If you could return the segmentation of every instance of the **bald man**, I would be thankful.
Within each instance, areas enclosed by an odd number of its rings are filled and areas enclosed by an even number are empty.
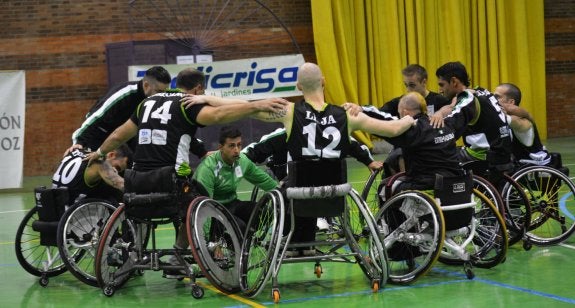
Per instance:
[[[456,145],[456,141],[462,134],[466,126],[475,117],[475,104],[470,104],[460,108],[456,108],[453,113],[444,119],[445,126],[441,128],[433,128],[430,123],[430,119],[426,113],[425,99],[418,92],[410,92],[402,97],[398,105],[398,114],[403,117],[408,115],[417,120],[417,125],[411,128],[401,135],[396,137],[383,137],[392,144],[402,149],[406,167],[406,173],[399,187],[399,191],[409,189],[424,190],[433,188],[436,174],[447,176],[462,175],[464,170],[460,167]]]
[[[261,112],[254,116],[262,121],[283,123],[287,133],[287,149],[292,161],[299,161],[313,159],[344,159],[349,153],[350,133],[355,130],[361,130],[370,133],[388,137],[398,136],[413,126],[415,122],[411,116],[407,115],[400,120],[384,121],[378,120],[361,113],[356,116],[348,115],[342,107],[326,103],[324,93],[325,79],[319,66],[313,63],[305,63],[299,67],[297,77],[297,87],[303,94],[303,100],[296,103],[289,103],[286,109],[281,112]],[[293,240],[297,242],[313,241],[315,234],[316,218],[302,217],[296,217]],[[228,103],[248,102],[239,100],[205,96],[195,96],[190,99],[195,103],[208,103],[216,106]],[[299,251],[304,255],[313,255],[316,251],[312,248]],[[292,251],[287,254],[293,256]]]

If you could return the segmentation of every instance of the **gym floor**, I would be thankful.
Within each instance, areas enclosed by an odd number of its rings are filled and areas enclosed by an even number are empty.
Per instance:
[[[279,276],[282,305],[305,305],[309,307],[391,307],[559,307],[575,305],[575,291],[571,282],[575,282],[575,235],[560,245],[549,247],[534,247],[528,251],[523,250],[521,243],[510,247],[506,261],[491,269],[475,268],[475,279],[467,280],[461,266],[448,266],[437,263],[429,273],[410,286],[385,285],[379,292],[373,293],[360,268],[353,265],[327,262],[322,264],[323,273],[320,279],[315,276],[313,263],[296,263],[283,265]],[[185,280],[181,281],[164,279],[160,272],[146,271],[143,276],[131,279],[110,298],[104,296],[101,290],[84,284],[68,273],[51,278],[47,287],[40,287],[38,278],[29,274],[19,264],[14,253],[14,240],[17,228],[24,215],[33,205],[33,187],[50,184],[50,177],[26,177],[23,189],[0,191],[0,307],[61,307],[72,306],[95,307],[122,307],[139,305],[153,307],[197,306],[220,307],[272,306],[271,284],[256,298],[245,298],[240,295],[226,295],[219,292],[204,279],[199,277],[198,282],[206,291],[203,299],[194,299]],[[550,139],[545,142],[550,151],[562,153],[563,164],[571,168],[571,174],[575,173],[575,137]],[[348,160],[349,180],[359,192],[368,176],[368,169],[353,160]],[[170,247],[175,236],[172,225],[163,225],[157,230],[158,242],[161,247]],[[242,198],[248,198],[251,187],[247,185],[241,187]],[[385,158],[378,154],[377,159]]]

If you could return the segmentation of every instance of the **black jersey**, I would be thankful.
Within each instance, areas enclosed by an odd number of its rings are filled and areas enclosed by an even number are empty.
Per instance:
[[[97,190],[97,187],[100,183],[92,185],[87,184],[85,181],[84,175],[88,165],[88,161],[83,159],[86,158],[86,153],[82,150],[76,149],[63,158],[57,170],[52,177],[52,188],[63,187],[68,187],[69,199],[72,202],[82,195],[89,197],[93,196]]]
[[[457,101],[456,106],[461,107],[470,104],[474,104],[478,105],[476,117],[468,125],[463,135],[463,140],[468,154],[479,160],[487,160],[495,164],[505,164],[510,162],[511,158],[511,146],[512,140],[511,131],[507,117],[502,110],[497,100],[491,93],[484,89],[477,88],[474,94],[469,91],[464,91],[457,95]],[[490,153],[489,159],[487,153]]]
[[[430,91],[425,98],[426,103],[427,107],[427,114],[432,115],[442,107],[450,104],[449,100],[440,94],[435,92]],[[402,96],[393,99],[384,104],[379,110],[383,112],[391,114],[392,116],[399,117],[398,108],[399,102]]]
[[[74,143],[81,144],[86,148],[97,149],[103,142],[115,129],[128,120],[141,101],[146,98],[143,88],[143,80],[138,82],[130,82],[114,87],[91,108],[80,128],[74,132],[72,138]]]
[[[512,143],[512,152],[514,157],[516,161],[523,160],[534,160],[529,154],[537,154],[542,155],[541,153],[547,154],[547,151],[545,147],[542,143],[540,139],[536,124],[532,122],[532,128],[526,132],[520,133],[514,133],[514,137]]]
[[[430,124],[429,117],[425,114],[420,113],[414,117],[418,123],[399,136],[385,139],[395,146],[401,148],[406,165],[406,175],[409,181],[419,183],[426,187],[434,183],[436,174],[441,174],[447,176],[459,175],[462,174],[462,169],[459,163],[456,144],[456,140],[460,137],[468,123],[474,118],[476,112],[475,105],[468,105],[461,108],[456,108],[449,116],[444,119],[445,126],[441,128],[433,128]]]
[[[287,143],[288,151],[293,161],[318,158],[326,159],[333,158],[343,158],[348,155],[350,142],[347,119],[347,115],[344,109],[338,106],[326,104],[323,110],[315,110],[311,105],[303,101],[294,104],[294,108],[291,131],[288,136]]]
[[[180,101],[185,94],[177,91],[154,94],[141,102],[131,119],[138,127],[138,132],[136,137],[138,142],[134,156],[134,171],[147,171],[173,165],[177,174],[185,177],[191,173],[189,162],[189,153],[190,145],[198,127],[203,127],[196,122],[197,115],[204,105],[195,105],[188,109],[183,107]]]
[[[267,165],[278,179],[283,179],[287,174],[287,164],[288,160],[287,143],[287,134],[285,128],[279,128],[269,134],[264,135],[257,143],[252,143],[245,147],[242,151],[251,160],[256,163],[260,164],[268,160]],[[350,136],[350,142],[349,155],[356,159],[367,166],[374,161],[370,151],[366,146],[361,144]]]

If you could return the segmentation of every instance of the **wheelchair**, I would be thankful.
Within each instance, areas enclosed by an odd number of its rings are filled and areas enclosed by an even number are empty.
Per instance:
[[[245,296],[254,297],[260,294],[271,277],[272,283],[272,298],[276,304],[280,299],[278,276],[282,264],[315,261],[314,272],[319,279],[323,272],[320,261],[328,261],[358,264],[370,282],[373,292],[377,291],[387,279],[387,259],[373,217],[364,202],[347,181],[345,160],[314,160],[310,161],[289,162],[288,167],[288,178],[285,196],[289,202],[286,206],[284,195],[278,189],[267,192],[260,198],[248,223],[241,248],[240,267],[240,286]],[[333,217],[344,223],[344,238],[325,237],[310,241],[303,241],[292,239],[295,229],[295,215],[308,218]],[[370,236],[359,238],[350,225],[351,217],[362,216],[366,223]],[[306,254],[304,250],[300,256],[289,255],[288,250],[314,247],[312,254]]]
[[[508,173],[497,166],[490,166],[487,161],[471,161],[462,163],[462,167],[473,172],[474,178],[474,187],[491,200],[504,218],[508,234],[508,240],[510,246],[524,239],[523,247],[526,251],[530,249],[531,245],[526,236],[526,233],[529,227],[532,212],[530,199],[520,184],[515,181]]]
[[[176,231],[185,214],[186,201],[195,191],[188,181],[174,178],[163,183],[164,187],[154,187],[160,192],[142,193],[155,190],[147,180],[151,178],[158,178],[156,173],[171,172],[171,167],[151,171],[144,176],[140,176],[139,184],[135,179],[135,171],[127,170],[125,174],[125,180],[126,192],[123,198],[124,202],[117,207],[109,218],[104,227],[96,250],[94,271],[98,284],[106,296],[110,297],[132,277],[142,275],[145,270],[159,271],[164,270],[182,271],[190,278],[191,293],[194,298],[202,298],[205,291],[195,282],[196,274],[193,270],[190,250],[174,248],[167,249],[158,248],[156,240],[156,229],[159,225],[173,223],[176,227]],[[171,257],[177,260],[177,264],[160,259],[164,257]]]
[[[98,283],[94,271],[94,259],[101,232],[105,224],[108,219],[118,206],[117,202],[101,199],[83,199],[71,206],[61,217],[57,233],[57,244],[60,255],[68,270],[79,280],[91,286],[98,287]],[[82,255],[82,258],[74,258],[78,255]]]
[[[15,252],[18,261],[23,268],[32,275],[40,277],[39,283],[42,287],[46,287],[49,282],[49,278],[62,274],[66,271],[66,265],[60,255],[57,244],[57,234],[59,222],[68,204],[68,193],[67,188],[56,188],[36,187],[34,191],[35,205],[25,216],[21,222],[17,230],[15,240]],[[84,255],[85,251],[77,251],[69,256],[70,260],[79,261]]]
[[[394,186],[403,175],[399,173],[387,179],[385,184],[380,186],[380,190],[377,194],[381,207],[375,217],[379,229],[388,255],[389,281],[396,284],[406,285],[414,282],[428,272],[437,260],[447,264],[463,264],[465,273],[468,279],[474,279],[473,266],[490,268],[504,261],[507,250],[507,235],[504,221],[492,202],[480,192],[474,189],[472,176],[448,177],[437,176],[433,193],[434,197],[424,191],[410,190],[394,193]]]
[[[569,169],[562,166],[561,157],[559,153],[551,153],[551,163],[549,166],[545,165],[521,165],[515,173],[511,176],[515,182],[519,184],[527,195],[532,207],[531,219],[527,230],[526,237],[529,242],[541,246],[546,246],[558,244],[564,241],[575,232],[575,186],[573,182],[569,177]]]
[[[45,287],[48,283],[48,278],[57,275],[54,271],[39,268],[39,263],[33,264],[31,262],[40,262],[49,268],[56,264],[60,267],[60,262],[64,265],[58,273],[68,271],[81,281],[92,286],[98,286],[94,271],[94,258],[101,231],[108,218],[118,205],[115,201],[89,198],[80,200],[70,206],[67,187],[55,188],[36,187],[35,191],[36,205],[24,219],[17,233],[16,244],[17,255],[22,266],[31,273],[41,277],[40,284]],[[45,255],[47,260],[40,256],[40,252]],[[37,240],[39,236],[39,246]]]
[[[231,293],[239,291],[239,277],[237,268],[241,243],[241,232],[232,214],[216,201],[202,196],[205,193],[199,184],[183,179],[174,179],[172,192],[141,193],[145,191],[151,191],[151,187],[143,188],[146,183],[130,183],[131,176],[127,175],[126,188],[129,192],[124,195],[124,202],[112,213],[102,232],[95,259],[95,272],[98,283],[105,295],[110,297],[132,277],[142,275],[145,270],[159,271],[168,270],[183,272],[190,279],[191,295],[197,299],[204,297],[204,290],[195,280],[202,274],[222,292]],[[185,230],[191,249],[177,248],[159,248],[156,239],[156,229],[160,224],[174,223],[176,229],[185,216]],[[176,262],[167,262],[161,258],[172,257]],[[199,267],[200,272],[194,270],[194,266]],[[163,187],[159,191],[170,190]],[[139,178],[143,180],[154,176]]]

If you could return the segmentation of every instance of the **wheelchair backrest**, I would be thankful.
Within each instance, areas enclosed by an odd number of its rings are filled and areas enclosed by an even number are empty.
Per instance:
[[[470,171],[468,174],[461,176],[456,176],[448,177],[437,174],[434,189],[434,195],[441,205],[445,221],[445,226],[446,230],[453,230],[468,225],[474,212],[474,203],[472,202],[473,184],[473,179],[472,174]]]
[[[59,221],[69,203],[68,187],[48,188],[43,186],[34,188],[35,205],[38,211],[39,220],[46,222],[54,222]]]
[[[293,161],[288,163],[288,176],[287,187],[315,187],[337,185],[347,183],[347,170],[345,158],[341,160],[317,160]],[[304,199],[292,200],[294,213],[298,216],[305,217],[331,217],[340,215],[344,211],[345,196],[339,197],[320,199]]]

